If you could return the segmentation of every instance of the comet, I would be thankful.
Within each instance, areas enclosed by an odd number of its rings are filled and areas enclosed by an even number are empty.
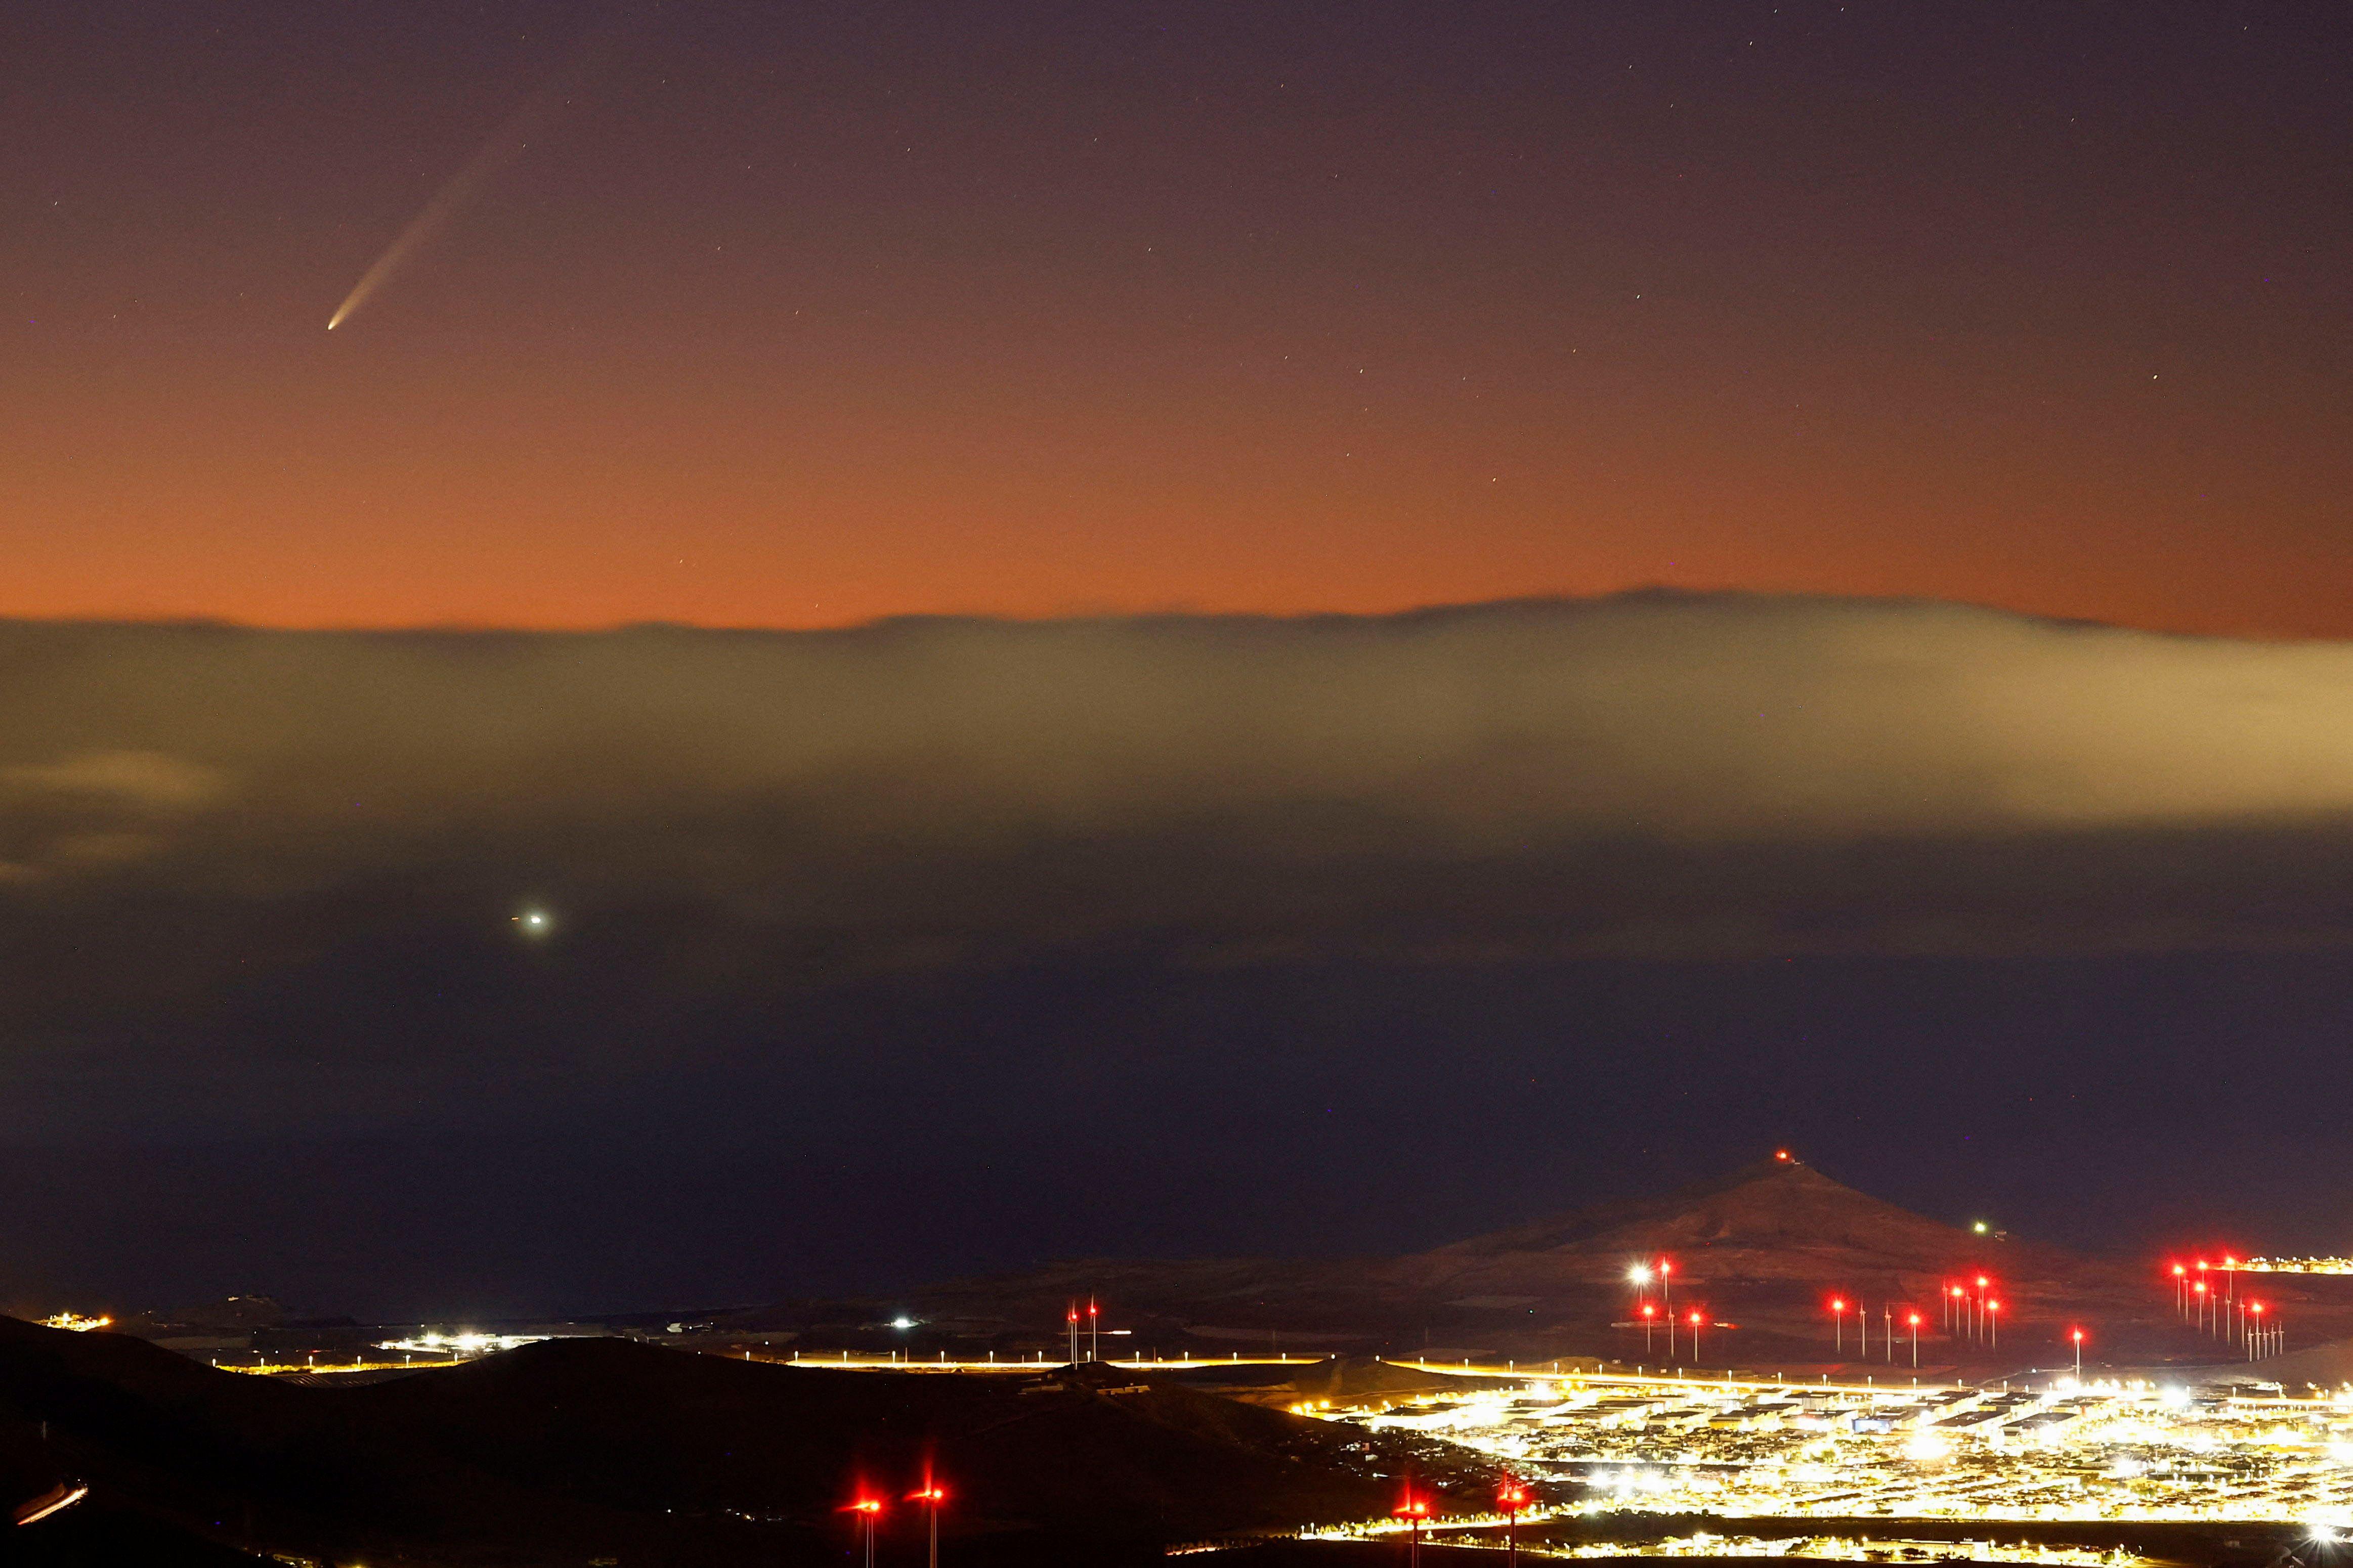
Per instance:
[[[421,249],[443,232],[499,174],[521,157],[532,142],[551,125],[574,94],[585,87],[602,65],[619,29],[610,25],[595,29],[573,52],[554,79],[526,100],[448,182],[438,190],[364,274],[331,316],[327,329],[331,332],[353,316]]]

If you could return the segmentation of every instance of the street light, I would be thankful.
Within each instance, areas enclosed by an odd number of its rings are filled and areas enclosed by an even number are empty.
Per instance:
[[[1645,1342],[1646,1357],[1651,1351],[1653,1342],[1652,1336],[1657,1308],[1646,1300],[1641,1306],[1641,1310],[1645,1333]]]
[[[1833,1298],[1830,1304],[1834,1322],[1834,1351],[1842,1356],[1842,1321],[1847,1303],[1841,1298]]]
[[[2085,1336],[2084,1331],[2080,1328],[2071,1331],[2071,1336],[2073,1342],[2075,1356],[2075,1373],[2080,1380],[2082,1373],[2082,1348]]]
[[[2000,1308],[2000,1300],[1989,1300],[1987,1304],[1987,1323],[1989,1346],[1998,1346],[1998,1314]]]
[[[1694,1363],[1698,1361],[1700,1353],[1700,1341],[1701,1331],[1704,1321],[1704,1314],[1700,1311],[1694,1310],[1690,1315],[1689,1321],[1692,1328],[1693,1353]]]
[[[1915,1311],[1908,1315],[1909,1325],[1912,1331],[1912,1362],[1916,1372],[1919,1364],[1919,1329],[1922,1320],[1920,1314]]]

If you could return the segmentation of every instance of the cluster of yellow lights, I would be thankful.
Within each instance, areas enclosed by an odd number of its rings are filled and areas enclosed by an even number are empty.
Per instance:
[[[2353,1258],[2257,1258],[2235,1264],[2238,1269],[2252,1272],[2316,1275],[2353,1275]]]
[[[1951,1552],[1965,1548],[1971,1562],[2046,1564],[2060,1568],[2142,1568],[2157,1562],[2119,1549],[2105,1552],[2028,1542],[2008,1545],[1993,1542],[1933,1542],[1826,1537],[1760,1538],[1750,1536],[1720,1536],[1703,1532],[1651,1542],[1593,1542],[1569,1548],[1566,1554],[1577,1558],[1650,1557],[1793,1557],[1810,1560],[1883,1562],[1900,1558],[1926,1546]]]
[[[546,1339],[546,1335],[503,1335],[471,1332],[446,1335],[437,1332],[427,1332],[417,1338],[379,1342],[375,1348],[385,1351],[470,1357],[509,1351]]]
[[[45,1326],[72,1331],[84,1332],[105,1329],[111,1326],[113,1321],[110,1316],[87,1316],[68,1310],[56,1313],[39,1321]]]
[[[2135,1380],[2055,1378],[2031,1388],[1964,1386],[1890,1379],[1853,1384],[1663,1376],[1572,1374],[1371,1401],[1336,1409],[1330,1401],[1300,1403],[1297,1413],[1367,1426],[1426,1433],[1491,1454],[1522,1474],[1577,1475],[1589,1490],[1566,1512],[1706,1513],[1742,1518],[1841,1518],[1862,1513],[1951,1521],[2295,1520],[2332,1535],[2353,1528],[2353,1387],[2318,1397],[2205,1394]],[[1778,1554],[1757,1546],[1717,1554]]]

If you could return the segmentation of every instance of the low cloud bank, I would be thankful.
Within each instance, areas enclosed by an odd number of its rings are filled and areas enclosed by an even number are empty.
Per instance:
[[[902,622],[840,633],[315,634],[200,626],[0,625],[0,1070],[27,1128],[68,1104],[296,1117],[350,1104],[388,1113],[444,1089],[609,1080],[647,1062],[790,1038],[797,995],[893,975],[1103,960],[1198,965],[1751,958],[1785,953],[2072,953],[2353,945],[2353,647],[2168,637],[1932,604],[1645,595],[1595,602],[1500,604],[1379,618]]]
[[[709,816],[790,818],[923,852],[1029,838],[1126,834],[1305,812],[1357,818],[1383,848],[1446,854],[1630,836],[1688,841],[1814,841],[1873,837],[2302,824],[2353,814],[2353,647],[2166,637],[1930,604],[1658,595],[1307,621],[1174,617],[1032,624],[919,620],[824,635],[642,628],[598,635],[287,633],[212,627],[19,624],[0,626],[0,829],[19,880],[71,868],[82,837],[114,830],[151,842],[150,868],[234,847],[248,876],[330,876],[409,855],[421,844],[589,822],[626,837]]]

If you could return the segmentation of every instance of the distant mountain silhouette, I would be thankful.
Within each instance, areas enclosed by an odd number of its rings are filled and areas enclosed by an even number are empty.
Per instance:
[[[1137,1349],[1186,1347],[1197,1353],[1338,1351],[1517,1359],[1523,1364],[1576,1358],[1658,1359],[1630,1319],[1642,1292],[1629,1280],[1634,1265],[1672,1262],[1675,1297],[1738,1319],[1741,1338],[1715,1341],[1713,1354],[1767,1365],[1826,1363],[1855,1354],[1852,1319],[1841,1344],[1825,1308],[1833,1293],[1873,1313],[1883,1342],[1888,1313],[1913,1310],[1939,1326],[1938,1292],[1984,1274],[2009,1332],[2000,1344],[1954,1338],[1936,1352],[1952,1361],[2011,1361],[2057,1318],[2091,1312],[2111,1325],[2142,1313],[2161,1331],[2167,1301],[2142,1268],[1945,1224],[1843,1184],[1793,1155],[1777,1154],[1662,1194],[1612,1199],[1404,1257],[1359,1259],[1073,1260],[1016,1275],[956,1282],[914,1295],[919,1305],[946,1320],[1050,1327],[1071,1298],[1104,1300]]]
[[[1923,1216],[1837,1182],[1792,1156],[1776,1155],[1659,1196],[1609,1201],[1431,1250],[1398,1262],[1396,1278],[1442,1284],[1461,1293],[1555,1289],[1565,1283],[1619,1286],[1633,1263],[1668,1258],[1693,1278],[1721,1280],[1942,1278],[1988,1265],[1998,1254],[2008,1275],[2079,1273],[2088,1262],[2053,1247],[1999,1242]]]

